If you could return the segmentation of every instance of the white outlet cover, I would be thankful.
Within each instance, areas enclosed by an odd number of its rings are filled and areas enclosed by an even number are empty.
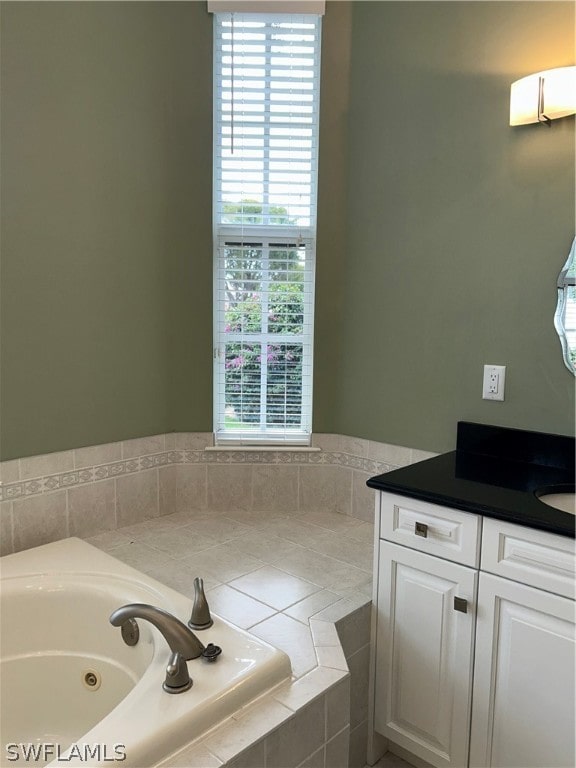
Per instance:
[[[506,366],[494,365],[485,365],[484,368],[482,397],[488,400],[504,401],[505,381],[505,376]]]

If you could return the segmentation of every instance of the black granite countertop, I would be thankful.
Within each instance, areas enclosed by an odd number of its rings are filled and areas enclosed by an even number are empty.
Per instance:
[[[535,491],[560,492],[574,490],[575,476],[575,440],[569,437],[462,422],[458,425],[457,450],[368,479],[368,486],[378,490],[391,492],[571,537],[575,536],[576,516],[549,506],[536,497]]]

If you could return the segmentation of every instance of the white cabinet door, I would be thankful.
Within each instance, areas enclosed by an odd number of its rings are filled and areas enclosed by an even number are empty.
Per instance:
[[[469,726],[477,571],[466,567],[380,540],[379,570],[377,599],[378,613],[376,647],[375,730],[435,766],[464,767],[468,760]],[[467,613],[455,609],[454,597],[467,600]]]
[[[571,600],[501,578],[482,573],[479,584],[470,763],[475,768],[571,768],[575,765],[574,742],[575,734],[574,687],[575,683],[574,604]]]

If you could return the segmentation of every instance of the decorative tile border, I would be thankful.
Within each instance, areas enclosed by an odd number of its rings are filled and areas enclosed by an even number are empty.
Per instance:
[[[216,464],[301,465],[315,465],[343,467],[361,471],[370,475],[380,474],[395,469],[399,465],[389,464],[339,451],[304,452],[300,451],[253,451],[232,450],[228,451],[182,450],[171,450],[69,471],[0,484],[0,501],[18,499],[69,488],[136,473],[154,468],[185,464]]]
[[[93,485],[108,492],[112,486],[114,497],[132,483],[127,477],[142,473],[142,481],[147,485],[149,476],[155,474],[157,496],[177,488],[176,473],[166,472],[164,489],[157,473],[149,470],[175,466],[244,465],[247,472],[256,466],[294,466],[297,475],[306,474],[306,482],[314,484],[315,473],[297,467],[338,467],[346,469],[351,515],[355,514],[353,499],[357,493],[373,507],[365,488],[365,477],[393,470],[403,464],[426,457],[422,452],[338,435],[316,435],[318,451],[245,451],[236,449],[217,451],[207,451],[206,435],[191,433],[174,435],[161,435],[125,443],[96,446],[63,453],[7,462],[0,467],[6,482],[0,484],[0,499],[5,501],[6,515],[0,521],[6,531],[6,555],[17,545],[16,520],[23,517],[18,530],[29,525],[29,518],[37,516],[42,529],[44,500],[24,501],[47,493],[46,501],[63,497],[67,499],[78,493],[75,488]],[[352,648],[350,660],[356,671],[349,683],[348,655],[343,652],[333,630],[329,637],[321,623],[341,620],[326,609],[326,616],[318,614],[314,644],[319,667],[298,680],[290,690],[305,689],[302,697],[316,709],[321,701],[327,728],[329,705],[332,712],[337,688],[340,702],[338,709],[348,708],[347,719],[319,742],[313,753],[302,762],[330,768],[349,752],[358,756],[358,765],[365,763],[364,720],[351,732],[349,685],[365,687]],[[277,692],[278,703],[286,710],[286,722],[255,736],[254,749],[274,750],[286,724],[287,734],[292,741],[295,718],[307,719],[307,708],[299,698],[297,704],[282,700],[282,691]],[[221,745],[212,739],[192,748],[205,747],[216,765],[239,768],[247,755],[241,752],[227,760],[221,752]],[[55,531],[41,532],[44,541],[72,534],[73,506],[61,513],[66,523]],[[20,472],[54,469],[61,471],[23,478]],[[176,762],[168,761],[165,766],[180,767],[177,757],[192,758],[196,755],[175,755]],[[353,636],[359,635],[354,605],[350,606],[354,618]],[[83,466],[87,457],[110,461]],[[31,546],[24,530],[18,546]],[[319,674],[332,676],[330,680],[322,679],[311,685]],[[324,472],[331,482],[339,473]],[[370,598],[357,597],[361,604],[368,603]],[[241,721],[244,736],[246,720]],[[265,765],[261,760],[252,764]],[[112,527],[107,533],[114,534]]]

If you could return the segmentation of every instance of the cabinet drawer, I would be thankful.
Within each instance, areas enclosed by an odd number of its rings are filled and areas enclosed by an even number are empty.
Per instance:
[[[386,540],[472,567],[479,567],[480,530],[481,520],[480,516],[407,497],[381,492],[380,511],[380,537]]]
[[[575,544],[573,539],[493,519],[485,519],[483,528],[482,545],[482,570],[574,599],[575,595]]]

